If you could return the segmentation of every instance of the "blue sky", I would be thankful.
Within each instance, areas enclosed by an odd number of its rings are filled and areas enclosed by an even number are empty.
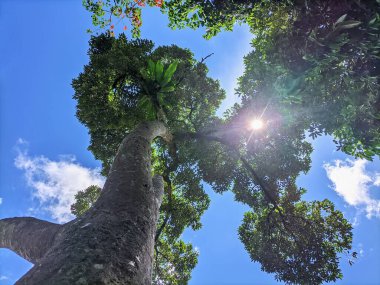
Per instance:
[[[97,173],[99,164],[87,150],[89,139],[87,131],[76,119],[71,80],[81,72],[84,64],[88,62],[87,52],[89,35],[84,31],[91,26],[89,15],[82,8],[80,0],[31,1],[1,0],[0,5],[0,30],[2,37],[0,54],[0,218],[29,215],[53,221],[64,221],[68,219],[68,207],[75,192],[93,183],[101,184],[104,180]],[[356,160],[336,151],[330,137],[323,137],[313,142],[314,148],[312,170],[298,179],[299,185],[309,188],[305,198],[309,200],[330,198],[354,225],[353,247],[360,255],[354,266],[349,266],[347,258],[342,255],[342,266],[344,279],[336,284],[380,284],[380,161],[368,162]],[[199,263],[193,273],[190,285],[225,284],[278,284],[271,275],[261,272],[258,264],[251,262],[237,236],[237,229],[247,208],[235,202],[231,193],[215,194],[206,186],[211,198],[211,206],[202,218],[203,228],[196,232],[186,231],[183,238],[192,242],[200,251]],[[243,73],[243,57],[250,49],[249,43],[251,36],[246,27],[237,27],[233,33],[224,33],[209,41],[202,39],[202,31],[183,30],[174,32],[167,27],[167,20],[156,11],[147,11],[144,18],[142,36],[153,40],[157,45],[174,44],[191,49],[198,59],[214,53],[207,61],[211,76],[219,79],[229,98],[221,105],[223,110],[238,99],[233,94],[236,78]],[[9,251],[0,249],[0,285],[12,284],[30,268],[31,264]]]

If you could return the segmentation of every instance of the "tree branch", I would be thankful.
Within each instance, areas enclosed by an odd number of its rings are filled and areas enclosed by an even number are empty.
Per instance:
[[[284,216],[275,199],[271,194],[270,192],[264,184],[264,183],[246,159],[242,156],[240,154],[237,149],[225,140],[224,139],[217,136],[211,135],[207,135],[200,133],[180,133],[182,134],[177,134],[176,137],[177,138],[187,137],[195,139],[203,139],[216,141],[228,147],[232,150],[237,153],[239,158],[242,162],[245,169],[249,172],[255,183],[259,185],[268,201],[273,204],[274,207],[278,210],[280,215],[283,220]]]
[[[296,243],[299,248],[301,248],[297,238],[294,234],[288,227],[288,222],[286,218],[275,199],[271,194],[271,193],[262,180],[253,168],[249,163],[239,152],[236,148],[227,141],[220,137],[213,135],[209,135],[201,133],[180,133],[175,135],[175,138],[181,139],[186,138],[199,139],[203,139],[211,141],[215,141],[220,143],[228,147],[233,151],[236,152],[244,167],[249,173],[254,182],[259,185],[263,192],[265,196],[268,200],[278,212],[280,216],[280,218],[285,230],[292,236]]]
[[[200,63],[204,63],[205,60],[213,55],[215,53],[212,53],[210,54],[205,57],[201,59]]]
[[[14,218],[8,218],[0,220],[0,248],[8,248],[27,260],[35,264],[41,259],[54,243],[57,235],[63,227],[62,225],[52,223],[29,217],[18,217]]]

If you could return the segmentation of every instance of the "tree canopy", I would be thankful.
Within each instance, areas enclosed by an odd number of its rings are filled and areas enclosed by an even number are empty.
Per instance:
[[[154,172],[164,174],[166,194],[159,223],[168,245],[173,244],[185,227],[200,228],[199,217],[210,203],[202,188],[201,181],[208,182],[216,192],[233,191],[236,200],[249,205],[252,210],[246,214],[239,230],[239,235],[253,261],[260,262],[263,270],[275,274],[277,279],[290,283],[321,283],[343,278],[339,268],[339,254],[350,249],[352,239],[351,226],[329,200],[305,202],[300,199],[306,190],[298,188],[295,181],[299,174],[309,170],[312,148],[306,139],[306,134],[314,138],[323,134],[332,135],[339,150],[359,158],[371,159],[380,153],[380,100],[379,91],[380,45],[379,32],[380,26],[379,1],[268,1],[231,1],[169,0],[160,4],[161,11],[167,14],[172,28],[206,28],[205,38],[210,38],[222,30],[232,30],[236,23],[248,23],[253,35],[252,50],[245,58],[245,72],[239,80],[237,91],[243,101],[227,111],[224,118],[217,118],[215,112],[224,95],[217,82],[207,77],[207,67],[202,63],[194,60],[190,51],[175,47],[158,47],[154,51],[152,42],[141,40],[128,41],[124,36],[114,40],[111,33],[92,38],[90,52],[90,64],[73,84],[78,102],[78,117],[89,129],[92,141],[89,149],[103,162],[105,175],[121,138],[141,120],[161,119],[166,122],[174,136],[174,143],[170,147],[157,140],[154,146]],[[153,74],[158,68],[162,72],[176,68],[170,87],[166,92]],[[265,122],[265,134],[248,128],[251,118],[258,118]],[[127,11],[134,2],[117,0],[115,6]],[[95,17],[105,17],[103,2],[98,2]],[[172,259],[159,265],[176,267]],[[157,279],[173,284],[160,274]],[[144,1],[138,1],[140,8]]]
[[[270,100],[277,100],[292,113],[293,120],[305,121],[311,136],[315,137],[323,133],[333,136],[338,149],[356,157],[368,159],[380,154],[380,119],[379,115],[380,97],[379,91],[380,61],[379,52],[380,44],[379,33],[380,25],[379,4],[371,1],[361,5],[356,1],[321,1],[314,1],[306,5],[295,5],[278,9],[283,9],[286,16],[282,22],[272,14],[264,25],[256,18],[249,22],[253,31],[257,34],[252,43],[255,49],[245,58],[246,68],[245,74],[240,78],[239,92],[245,100],[258,96],[264,96]],[[268,7],[266,13],[270,14],[272,8]]]
[[[324,133],[333,136],[338,148],[346,153],[357,157],[369,159],[380,153],[379,76],[380,59],[379,55],[380,43],[379,36],[380,22],[380,1],[331,0],[327,1],[299,1],[295,0],[279,1],[268,0],[246,1],[233,0],[231,1],[169,0],[162,3],[161,10],[168,15],[171,27],[176,28],[189,27],[193,28],[206,27],[205,37],[210,38],[222,30],[232,30],[235,24],[247,23],[254,37],[252,41],[253,50],[246,58],[246,71],[240,82],[239,91],[245,99],[254,96],[258,93],[269,98],[282,101],[283,105],[295,113],[294,120],[301,119],[307,121],[310,134],[314,137]],[[116,1],[117,5],[128,7],[135,2],[122,2]],[[93,15],[106,15],[105,10],[97,4],[102,13]]]
[[[89,54],[90,62],[79,77],[73,81],[78,107],[77,116],[89,129],[91,140],[90,150],[103,162],[103,173],[106,174],[118,146],[124,136],[140,122],[147,120],[164,119],[173,135],[173,142],[170,146],[157,139],[153,147],[153,172],[163,175],[165,183],[165,195],[157,230],[155,279],[156,284],[182,284],[190,278],[191,269],[195,266],[197,254],[190,245],[180,240],[181,234],[186,227],[197,229],[201,228],[200,217],[209,205],[209,199],[203,189],[201,181],[209,183],[216,192],[233,191],[237,200],[250,206],[253,210],[247,213],[239,230],[240,237],[252,259],[261,263],[263,270],[275,274],[277,279],[292,283],[301,283],[309,279],[319,283],[341,278],[337,254],[351,248],[352,235],[350,225],[329,201],[315,202],[300,201],[305,190],[297,188],[295,181],[300,172],[308,172],[310,165],[311,145],[305,141],[304,124],[288,120],[282,111],[280,103],[273,101],[270,105],[264,100],[237,105],[222,119],[216,117],[215,112],[224,95],[217,81],[207,77],[207,69],[204,63],[195,61],[190,51],[174,46],[153,48],[153,44],[145,40],[128,41],[123,35],[118,39],[106,34],[91,39]],[[260,112],[267,125],[265,135],[254,133],[248,122]],[[169,82],[163,79],[166,73],[171,74],[176,69]],[[150,107],[140,103],[149,100]],[[165,90],[166,84],[174,87]],[[310,268],[306,269],[304,264],[309,264]]]

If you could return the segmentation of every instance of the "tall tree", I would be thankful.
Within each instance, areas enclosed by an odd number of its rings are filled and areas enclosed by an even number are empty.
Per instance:
[[[264,107],[257,102],[256,110],[246,107],[236,108],[224,122],[216,118],[214,113],[220,101],[224,96],[217,84],[210,79],[206,79],[205,64],[195,62],[190,52],[176,47],[160,47],[148,55],[154,61],[149,61],[148,72],[141,70],[141,64],[134,59],[142,59],[141,53],[149,42],[139,41],[126,42],[125,36],[113,41],[112,37],[102,36],[94,39],[91,45],[91,63],[74,83],[78,103],[78,117],[89,128],[92,139],[90,147],[94,154],[104,162],[104,169],[108,169],[107,162],[116,148],[114,134],[121,133],[121,137],[140,120],[150,120],[159,117],[159,110],[163,111],[169,128],[174,136],[174,142],[166,148],[161,144],[154,145],[155,172],[162,173],[166,183],[167,203],[162,208],[156,250],[156,258],[170,255],[169,251],[163,252],[164,244],[171,245],[175,244],[186,225],[196,229],[200,227],[199,218],[208,205],[208,199],[199,185],[201,180],[210,183],[216,191],[221,192],[230,189],[234,191],[237,199],[251,206],[255,213],[268,220],[275,217],[277,211],[281,221],[278,230],[278,235],[285,240],[296,239],[297,249],[290,250],[289,244],[280,250],[289,250],[288,255],[281,253],[283,263],[277,267],[271,262],[272,270],[262,267],[269,272],[276,272],[279,279],[300,282],[301,258],[320,260],[324,258],[332,263],[331,267],[320,269],[328,272],[323,274],[314,268],[302,280],[315,278],[316,282],[332,280],[340,276],[335,253],[349,247],[351,240],[350,227],[341,215],[335,214],[339,226],[333,230],[342,232],[340,243],[342,247],[336,248],[332,245],[326,246],[325,251],[310,253],[293,259],[288,256],[298,251],[300,255],[310,244],[334,239],[324,232],[329,226],[330,220],[324,220],[319,212],[322,208],[328,212],[335,213],[329,202],[310,204],[299,202],[303,190],[297,189],[295,182],[298,173],[309,169],[311,147],[304,140],[304,125],[297,126],[292,122],[276,122],[272,132],[268,131],[265,138],[252,138],[252,132],[247,124],[256,113],[264,111]],[[159,76],[155,75],[152,83],[152,74],[158,70],[163,74],[165,69],[159,62],[166,62],[168,69],[174,61],[177,65],[177,70],[173,77],[176,87],[161,100],[153,98],[162,96]],[[313,224],[313,219],[322,219],[320,228],[311,228],[307,234],[313,236],[313,241],[297,229],[289,229],[290,225],[300,225],[301,218]],[[248,228],[258,221],[251,216],[245,220],[240,233],[242,240],[250,251]],[[97,101],[105,113],[93,112],[94,106],[87,103],[89,98],[94,101],[98,95]],[[163,270],[156,268],[156,281],[176,282],[162,275]],[[111,128],[109,121],[111,114],[118,114],[117,109],[121,115],[131,115],[126,119],[112,119]],[[292,275],[286,276],[283,267],[294,269],[297,265],[299,269]],[[273,103],[266,111],[282,116]],[[148,93],[152,103],[141,110],[141,101],[146,102]],[[99,81],[96,88],[88,88],[88,82]],[[157,264],[173,267],[171,262],[161,262],[157,260]],[[274,241],[270,239],[261,246],[268,247]],[[160,107],[152,108],[159,100],[163,103]],[[104,132],[104,136],[93,135],[93,130],[97,133]],[[109,48],[98,53],[99,46]],[[147,84],[146,73],[151,74]],[[131,95],[130,90],[134,91],[135,97]],[[184,271],[178,269],[177,274]],[[179,199],[183,195],[185,200]]]
[[[98,199],[90,209],[76,219],[64,225],[57,225],[29,218],[1,219],[0,246],[9,248],[36,264],[18,283],[23,284],[151,284],[153,271],[155,284],[185,284],[190,277],[191,270],[196,264],[196,252],[179,238],[185,227],[200,228],[200,215],[208,208],[209,199],[203,190],[201,181],[207,182],[218,192],[229,190],[234,192],[237,200],[249,205],[252,209],[245,216],[238,233],[252,259],[261,263],[263,270],[275,274],[277,279],[290,283],[321,283],[335,280],[342,277],[338,264],[338,254],[351,248],[351,226],[329,201],[303,202],[301,197],[305,190],[297,187],[294,182],[300,172],[307,172],[310,166],[311,145],[305,141],[304,129],[308,122],[289,120],[279,101],[274,101],[269,106],[264,99],[235,107],[222,119],[216,117],[215,112],[224,95],[217,82],[208,77],[205,64],[194,59],[190,51],[173,46],[154,49],[151,42],[144,40],[127,41],[122,35],[118,40],[108,34],[92,38],[89,51],[90,62],[79,77],[73,81],[78,107],[77,116],[89,129],[91,140],[90,150],[103,162],[103,172],[108,178]],[[271,114],[271,120],[266,120],[265,135],[256,134],[250,120],[264,113]],[[74,211],[87,202],[78,196],[80,203],[73,207]]]
[[[379,37],[380,21],[378,1],[223,1],[175,0],[163,1],[84,1],[85,5],[93,14],[94,23],[104,27],[109,24],[110,33],[92,38],[90,45],[90,63],[73,83],[78,103],[77,117],[88,127],[91,137],[90,149],[102,163],[107,182],[93,206],[84,213],[77,210],[78,219],[64,225],[53,224],[31,218],[15,218],[0,220],[0,246],[9,248],[37,265],[20,280],[18,284],[148,284],[152,281],[157,284],[185,284],[196,262],[197,252],[178,238],[186,227],[200,228],[200,215],[208,208],[209,200],[202,187],[201,181],[207,182],[218,192],[229,190],[234,192],[236,199],[251,207],[239,229],[239,236],[253,260],[261,263],[262,269],[289,283],[308,283],[319,284],[341,278],[338,254],[350,249],[352,239],[351,226],[328,200],[307,202],[300,200],[306,190],[297,187],[295,181],[299,173],[309,171],[311,147],[305,140],[305,130],[314,137],[324,133],[333,135],[339,149],[355,156],[369,159],[380,153],[379,78]],[[254,33],[253,50],[246,58],[246,71],[240,79],[238,91],[242,98],[242,104],[234,106],[223,119],[215,117],[215,111],[225,96],[217,82],[207,77],[207,67],[201,62],[197,62],[189,51],[173,46],[154,49],[151,42],[143,40],[127,41],[125,37],[113,38],[113,25],[102,18],[106,15],[104,8],[109,5],[111,16],[131,19],[137,36],[140,22],[141,7],[146,3],[160,6],[163,12],[167,12],[172,26],[207,27],[206,38],[224,29],[231,30],[236,22],[248,23]],[[79,197],[73,211],[89,205],[86,194],[97,196],[93,187]],[[265,136],[256,130],[261,124],[266,125]],[[252,117],[257,121],[251,126]]]

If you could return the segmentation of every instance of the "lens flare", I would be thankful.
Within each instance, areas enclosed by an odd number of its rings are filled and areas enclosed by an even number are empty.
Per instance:
[[[250,129],[253,130],[258,130],[263,128],[264,126],[264,122],[262,120],[258,119],[253,119],[255,120],[252,120],[249,124]]]

